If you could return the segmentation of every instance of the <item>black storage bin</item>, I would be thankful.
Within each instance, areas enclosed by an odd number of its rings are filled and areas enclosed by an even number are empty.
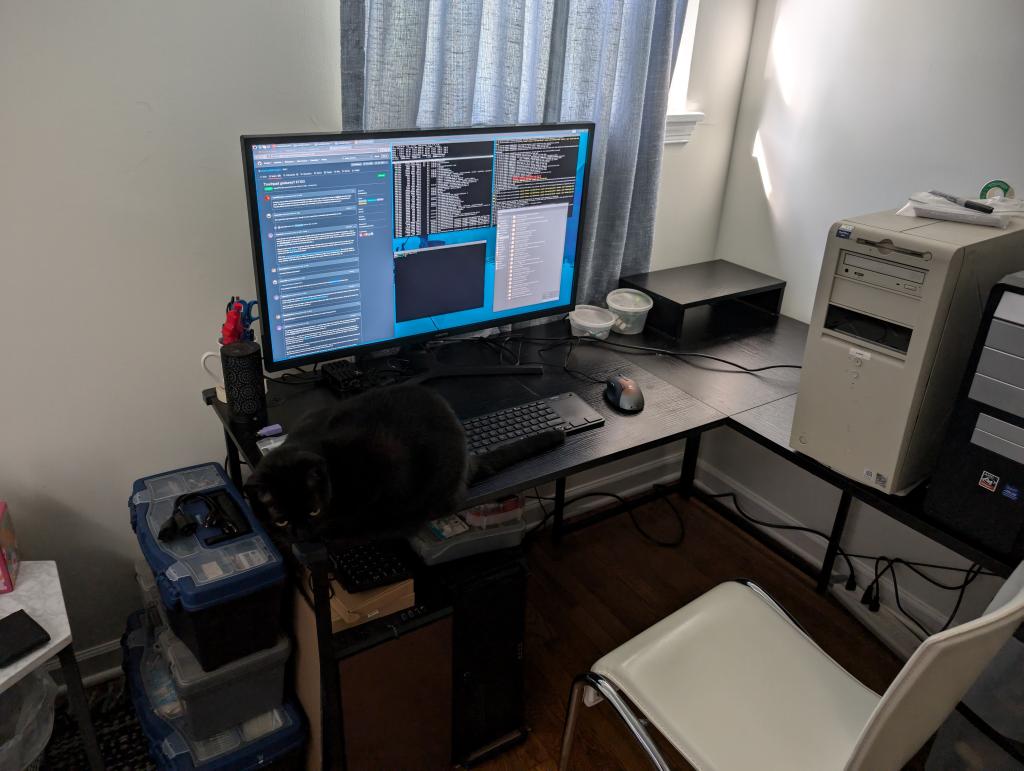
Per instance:
[[[281,607],[286,573],[282,558],[238,491],[218,464],[204,464],[146,477],[135,482],[129,504],[132,524],[147,562],[155,574],[157,587],[171,629],[190,649],[204,670],[214,670],[229,662],[275,645],[281,635]],[[160,541],[157,535],[178,508],[186,521],[196,524],[195,532]],[[209,519],[210,501],[232,506],[237,520],[229,529]]]

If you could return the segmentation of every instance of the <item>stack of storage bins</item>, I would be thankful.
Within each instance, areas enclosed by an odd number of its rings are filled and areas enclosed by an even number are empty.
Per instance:
[[[282,559],[240,495],[218,464],[205,464],[140,479],[135,483],[129,504],[131,521],[146,561],[135,566],[146,609],[131,616],[122,644],[125,672],[139,718],[158,767],[168,769],[219,769],[292,768],[300,764],[305,731],[299,711],[284,699],[285,669],[291,646],[281,629],[281,602],[286,581]],[[161,540],[158,535],[181,501],[182,522],[196,522],[196,530]],[[216,522],[207,519],[211,501],[232,514]],[[190,493],[201,493],[203,497],[180,498]]]

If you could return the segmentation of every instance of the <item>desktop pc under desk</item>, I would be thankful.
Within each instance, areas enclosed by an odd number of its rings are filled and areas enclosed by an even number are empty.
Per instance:
[[[562,370],[566,347],[540,351],[547,343],[523,343],[523,362],[550,361],[542,376],[467,378],[431,381],[430,386],[447,398],[461,418],[573,390],[605,418],[605,426],[568,437],[565,446],[518,464],[468,490],[467,507],[554,481],[555,489],[552,536],[555,540],[623,510],[620,505],[565,522],[563,516],[567,476],[680,439],[686,440],[678,491],[696,497],[814,578],[820,592],[827,593],[852,499],[858,499],[998,574],[1008,576],[1014,566],[930,522],[922,511],[923,487],[903,498],[878,493],[789,448],[788,441],[799,384],[799,369],[779,369],[750,376],[709,360],[676,358],[589,344],[574,347],[570,367],[598,379],[620,372],[636,379],[645,393],[646,409],[635,415],[620,415],[602,399],[603,385]],[[693,484],[702,432],[727,426],[841,490],[840,496],[822,567],[809,565]],[[683,333],[675,341],[656,333],[611,337],[608,342],[709,354],[752,366],[802,362],[807,324],[744,306],[726,304],[688,311]],[[269,423],[281,423],[285,430],[305,412],[336,403],[338,397],[324,386],[271,384],[268,395]],[[315,544],[293,546],[293,556],[310,571],[319,650],[337,652],[330,627],[326,549]],[[260,460],[255,431],[259,426],[241,426],[233,421],[211,388],[202,394],[224,425],[229,471],[236,483],[241,482],[240,458],[252,466]],[[323,725],[341,726],[339,678],[322,676],[333,668],[334,656],[320,655]],[[487,346],[462,342],[444,345],[445,363],[469,366],[497,362],[497,354]],[[531,327],[517,334],[534,338],[564,338],[569,332],[565,321]],[[343,739],[325,732],[324,759],[344,756]]]

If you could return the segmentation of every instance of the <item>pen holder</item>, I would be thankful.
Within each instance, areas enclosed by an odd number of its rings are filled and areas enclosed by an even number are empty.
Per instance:
[[[263,418],[266,414],[266,403],[260,347],[256,342],[240,341],[222,346],[220,353],[221,357],[227,403],[232,417],[240,421],[248,422]]]

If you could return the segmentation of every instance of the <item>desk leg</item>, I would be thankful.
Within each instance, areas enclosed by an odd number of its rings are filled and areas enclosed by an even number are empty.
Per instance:
[[[843,487],[841,496],[830,535],[826,552],[818,579],[817,592],[824,594],[828,593],[832,573],[852,501],[852,493],[849,487]]]
[[[225,430],[224,435],[225,439],[228,463],[228,467],[227,471],[232,482],[240,489],[243,483],[241,471],[240,458],[237,446],[230,435]]]
[[[340,669],[334,654],[330,607],[330,581],[326,567],[321,564],[311,566],[313,598],[313,609],[316,622],[321,686],[321,757],[323,770],[335,769],[346,770],[347,764],[340,687]]]
[[[78,725],[89,767],[93,771],[102,771],[105,767],[99,747],[90,715],[88,703],[72,645],[67,645],[57,654],[61,665],[67,690],[68,703]]]
[[[692,496],[694,489],[694,481],[700,446],[701,433],[693,433],[685,439],[684,454],[679,481],[679,493],[688,498]]]
[[[552,542],[556,545],[560,544],[563,534],[564,513],[566,484],[566,479],[562,477],[555,480],[555,496],[553,513],[552,536]]]

